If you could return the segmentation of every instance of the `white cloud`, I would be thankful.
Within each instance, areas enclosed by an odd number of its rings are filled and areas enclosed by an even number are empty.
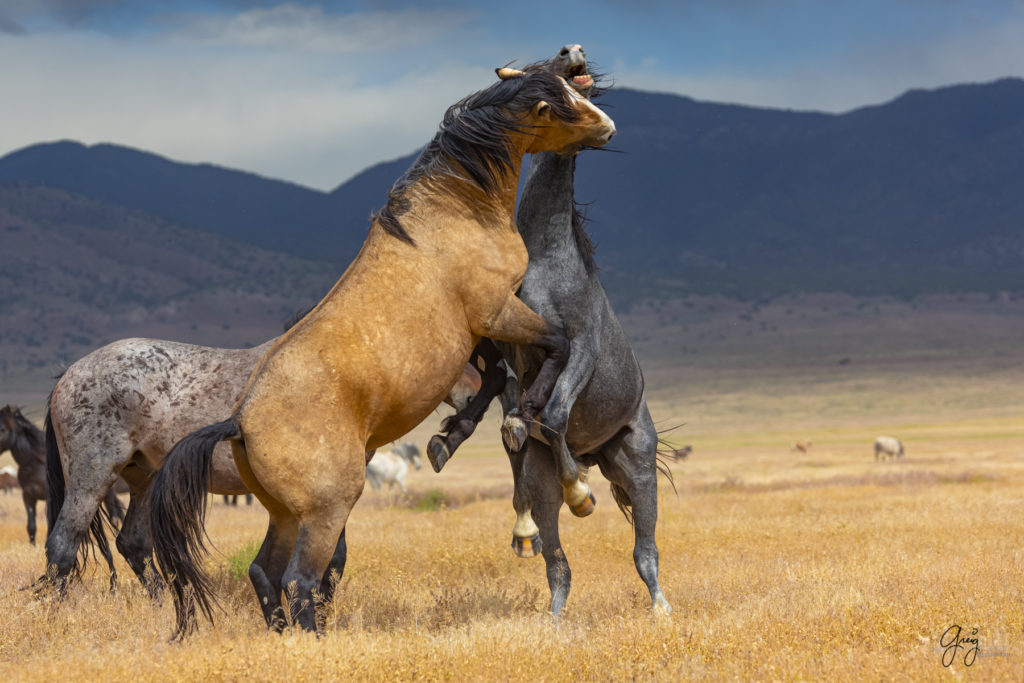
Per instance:
[[[331,13],[318,6],[305,6],[297,4],[283,4],[265,9],[254,9],[235,14],[183,14],[166,16],[162,20],[172,32],[186,39],[203,43],[330,53],[373,52],[398,48],[407,49],[434,41],[469,22],[475,13],[454,11],[409,9],[395,12],[370,12],[346,14]]]
[[[140,148],[183,161],[217,163],[328,190],[370,164],[412,152],[431,138],[446,107],[469,92],[487,85],[494,76],[490,69],[452,63],[422,67],[397,80],[370,86],[358,86],[354,73],[365,74],[365,62],[357,55],[333,57],[331,73],[324,73],[322,57],[246,51],[242,54],[162,42],[142,45],[86,34],[28,36],[16,41],[0,41],[0,63],[33,64],[32,69],[11,69],[0,71],[0,92],[4,92],[4,126],[0,127],[0,155],[30,143],[69,138],[87,143],[111,142]]]

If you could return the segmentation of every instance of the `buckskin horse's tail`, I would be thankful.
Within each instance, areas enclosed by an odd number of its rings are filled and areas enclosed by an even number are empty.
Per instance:
[[[116,580],[116,572],[109,542],[104,529],[105,523],[112,527],[114,517],[123,521],[126,511],[118,498],[110,492],[104,499],[90,524],[89,534],[83,539],[72,570],[72,577],[79,577],[85,566],[91,549],[98,549],[106,561],[110,572],[112,588]],[[46,505],[48,536],[53,533],[66,497],[66,486],[59,447],[53,426],[51,416],[50,401],[48,397],[44,425],[44,438],[47,494]],[[51,546],[47,543],[48,554]],[[48,565],[48,577],[50,569]]]
[[[212,621],[211,579],[201,569],[201,559],[207,553],[204,541],[207,492],[212,480],[213,450],[219,442],[242,435],[234,415],[228,420],[199,429],[180,440],[167,455],[150,488],[149,497],[150,520],[155,554],[160,571],[170,588],[175,602],[176,628],[174,639],[179,640],[196,628],[196,605]]]

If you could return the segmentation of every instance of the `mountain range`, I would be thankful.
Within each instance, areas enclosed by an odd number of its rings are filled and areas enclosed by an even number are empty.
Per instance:
[[[585,151],[577,161],[576,195],[585,208],[603,279],[614,302],[695,292],[754,298],[785,292],[845,291],[854,294],[914,294],[926,292],[1022,290],[1024,277],[1024,80],[1010,78],[989,83],[910,91],[888,103],[839,114],[777,110],[697,101],[683,96],[614,89],[600,100],[620,131],[609,150]],[[71,357],[112,337],[141,333],[240,346],[276,333],[288,312],[317,300],[360,249],[372,213],[384,203],[389,186],[410,166],[417,153],[377,164],[326,192],[210,164],[187,164],[122,146],[61,141],[30,146],[0,158],[0,236],[4,241],[0,307],[0,378],[8,359],[43,364],[58,350]],[[223,311],[242,312],[233,323],[218,320]]]
[[[615,89],[600,100],[620,129],[612,150],[584,152],[577,165],[577,199],[586,205],[600,265],[612,276],[644,273],[649,280],[714,289],[771,273],[764,285],[784,289],[963,288],[976,278],[979,290],[1011,283],[1004,276],[1024,263],[1024,80],[1006,79],[990,83],[911,91],[891,102],[839,114],[787,111],[703,102],[680,96]],[[182,164],[148,153],[108,144],[88,146],[66,141],[32,146],[0,158],[0,181],[19,181],[65,190],[108,204],[136,210],[185,227],[309,259],[348,263],[363,241],[371,213],[382,205],[389,187],[411,163],[416,154],[373,166],[327,193],[209,164]],[[865,281],[882,277],[878,286]]]

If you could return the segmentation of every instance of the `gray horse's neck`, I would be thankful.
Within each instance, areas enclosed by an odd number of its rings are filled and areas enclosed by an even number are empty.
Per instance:
[[[536,255],[549,253],[574,244],[571,234],[574,205],[573,183],[574,179],[575,157],[565,157],[553,152],[546,152],[533,157],[523,192],[517,219],[517,225],[531,258]]]

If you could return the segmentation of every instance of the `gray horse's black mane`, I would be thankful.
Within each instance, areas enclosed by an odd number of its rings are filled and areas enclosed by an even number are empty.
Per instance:
[[[451,106],[445,114],[438,132],[404,176],[390,190],[387,203],[374,217],[387,233],[410,244],[415,244],[398,219],[408,208],[408,202],[404,197],[405,190],[419,178],[440,175],[467,178],[485,192],[492,192],[506,175],[514,171],[508,147],[508,136],[511,132],[525,130],[523,118],[539,100],[547,101],[557,119],[569,122],[579,120],[563,80],[544,69],[543,63],[526,67],[524,76],[499,81],[486,89],[471,95]]]
[[[572,227],[572,233],[586,273],[591,276],[595,275],[598,269],[594,255],[595,247],[585,227],[587,220],[585,205],[578,203],[573,196]],[[576,160],[574,156],[572,163],[572,171],[574,176]]]

